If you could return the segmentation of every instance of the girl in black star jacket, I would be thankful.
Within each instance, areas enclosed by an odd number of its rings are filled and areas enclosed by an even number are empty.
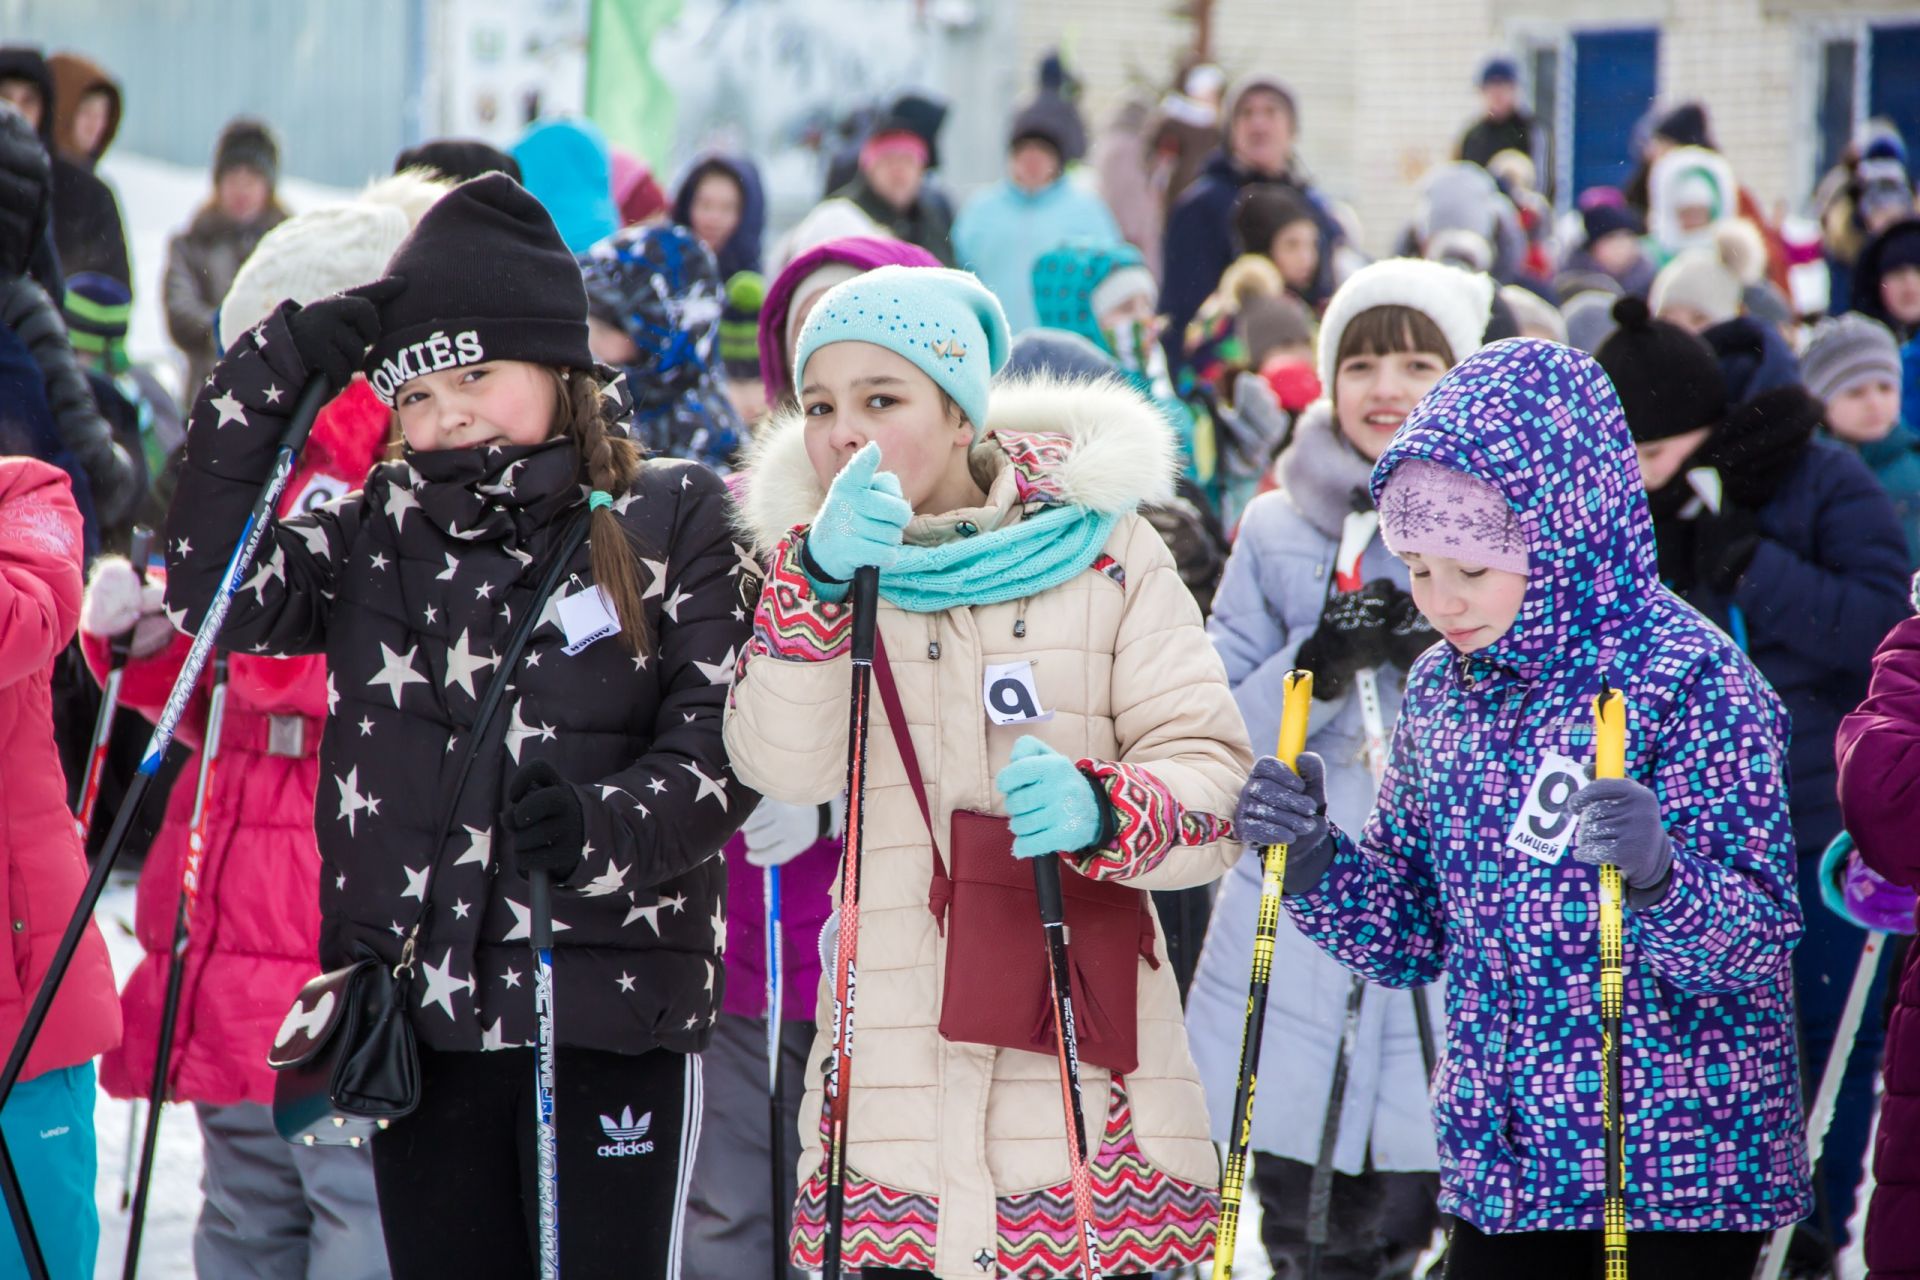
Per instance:
[[[625,433],[625,392],[594,374],[581,276],[543,208],[510,179],[494,174],[458,186],[424,216],[378,283],[302,308],[289,303],[233,345],[198,397],[169,527],[167,607],[185,629],[204,616],[304,381],[320,373],[337,389],[360,367],[397,412],[406,458],[376,467],[362,490],[272,526],[222,633],[226,646],[271,654],[326,653],[331,673],[316,824],[323,861],[321,967],[332,970],[369,953],[394,965],[425,902],[409,1002],[422,1057],[422,1105],[373,1142],[379,1201],[395,1277],[534,1275],[533,1004],[525,870],[544,867],[554,880],[561,1257],[568,1276],[678,1276],[680,1224],[699,1115],[699,1059],[722,999],[726,872],[717,852],[758,798],[733,778],[721,740],[722,702],[757,592],[750,560],[731,543],[725,487],[693,463],[641,459]],[[564,535],[585,508],[591,533],[545,608],[476,755],[450,830],[438,829],[478,704]]]

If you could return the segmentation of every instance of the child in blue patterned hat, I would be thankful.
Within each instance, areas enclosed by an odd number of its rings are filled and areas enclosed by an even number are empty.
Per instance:
[[[746,472],[743,521],[770,565],[725,726],[732,764],[770,799],[816,805],[842,790],[849,708],[849,583],[863,567],[879,569],[877,685],[897,688],[899,714],[875,712],[858,919],[858,1045],[850,1079],[844,1262],[866,1274],[1078,1276],[1062,1088],[1054,1055],[1031,1041],[1048,1004],[1037,902],[1009,895],[988,909],[1031,922],[1029,983],[985,976],[956,961],[962,911],[936,916],[956,814],[1003,820],[1014,858],[1059,859],[1070,887],[1083,877],[1147,889],[1181,889],[1215,880],[1239,853],[1224,824],[1252,756],[1219,663],[1165,543],[1137,509],[1173,492],[1174,433],[1149,401],[1117,379],[990,381],[1007,359],[1008,331],[998,302],[971,274],[934,268],[881,267],[830,289],[806,319],[794,359],[797,406],[758,437]],[[1099,970],[1081,1007],[1105,1009],[1100,1032],[1083,1022],[1081,1074],[1102,1272],[1169,1271],[1210,1257],[1220,1170],[1181,1020],[1179,993],[1158,930],[1144,955],[1136,938]],[[793,1262],[818,1267],[825,1226],[818,1067],[807,1078]],[[987,981],[1017,1027],[1018,1044],[943,1034],[940,993]],[[811,1064],[830,1058],[833,1021],[824,995]]]
[[[1559,344],[1513,339],[1481,349],[1432,388],[1381,455],[1371,479],[1389,549],[1408,563],[1415,602],[1445,639],[1413,664],[1377,806],[1359,834],[1326,822],[1323,762],[1303,754],[1297,773],[1271,758],[1258,762],[1235,817],[1248,843],[1289,843],[1285,904],[1297,926],[1348,967],[1385,986],[1412,986],[1447,977],[1447,1050],[1432,1087],[1444,1211],[1455,1215],[1449,1276],[1578,1275],[1598,1270],[1603,1178],[1596,863],[1617,865],[1627,886],[1623,1069],[1630,1266],[1645,1275],[1747,1275],[1766,1232],[1804,1217],[1811,1203],[1795,1054],[1789,956],[1802,931],[1785,783],[1786,717],[1778,700],[1735,644],[1659,583],[1650,515],[1619,399],[1594,360]],[[1627,777],[1589,782],[1595,694],[1621,688],[1629,711]]]

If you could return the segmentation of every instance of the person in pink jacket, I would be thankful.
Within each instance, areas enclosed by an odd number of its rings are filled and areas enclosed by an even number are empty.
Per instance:
[[[5,906],[7,956],[0,966],[0,1054],[10,1053],[88,874],[73,821],[66,807],[66,784],[54,743],[50,681],[54,661],[74,633],[82,598],[82,520],[65,473],[33,458],[0,456],[0,863],[0,899]],[[89,926],[0,1120],[52,1277],[69,1280],[92,1277],[100,1228],[92,1189],[96,1173],[93,1058],[119,1044],[121,1017],[104,940]],[[24,1274],[11,1224],[0,1215],[0,1275]]]
[[[204,849],[190,918],[181,997],[168,1075],[168,1099],[194,1103],[205,1149],[205,1196],[193,1243],[198,1276],[385,1277],[387,1269],[368,1154],[343,1147],[295,1148],[277,1136],[270,1112],[274,1083],[266,1055],[295,995],[318,971],[320,858],[313,829],[318,746],[328,706],[328,672],[322,656],[275,659],[235,653],[229,659],[225,714],[206,803]],[[146,955],[121,994],[126,1041],[101,1062],[101,1084],[116,1097],[146,1097],[150,1093],[212,686],[210,668],[179,724],[177,739],[196,752],[179,777],[140,879],[135,929]],[[164,617],[158,580],[142,589],[127,561],[113,556],[96,565],[81,621],[83,650],[97,676],[107,667],[109,638],[133,630],[132,655],[123,673],[121,704],[152,718],[164,704],[192,643]],[[322,412],[281,506],[284,515],[357,489],[385,448],[391,415],[363,380],[358,380]]]

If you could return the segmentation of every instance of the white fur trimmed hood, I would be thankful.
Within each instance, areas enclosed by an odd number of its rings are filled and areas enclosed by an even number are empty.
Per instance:
[[[990,396],[987,429],[969,455],[977,479],[991,480],[1008,462],[991,436],[997,431],[1068,436],[1073,445],[1052,473],[1065,500],[1101,513],[1121,513],[1171,498],[1177,473],[1176,438],[1163,413],[1141,394],[1118,379],[1070,380],[1044,375],[995,383]],[[736,523],[761,555],[769,554],[794,526],[810,522],[826,495],[804,450],[804,415],[797,409],[778,415],[757,434],[748,454],[736,498]]]

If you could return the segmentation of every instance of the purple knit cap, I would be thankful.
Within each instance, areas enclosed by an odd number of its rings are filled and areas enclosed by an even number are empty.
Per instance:
[[[1444,556],[1471,564],[1525,574],[1529,563],[1524,537],[1517,516],[1503,496],[1490,485],[1476,477],[1424,459],[1412,459],[1394,468],[1380,494],[1381,532],[1390,552],[1402,556],[1408,552]]]
[[[829,263],[843,263],[864,272],[888,265],[937,267],[941,264],[934,256],[916,245],[896,240],[856,236],[827,241],[804,252],[787,264],[773,281],[759,313],[757,338],[762,379],[770,404],[777,404],[783,396],[791,392],[793,379],[789,365],[786,335],[788,313],[795,300],[792,294],[818,268]]]

